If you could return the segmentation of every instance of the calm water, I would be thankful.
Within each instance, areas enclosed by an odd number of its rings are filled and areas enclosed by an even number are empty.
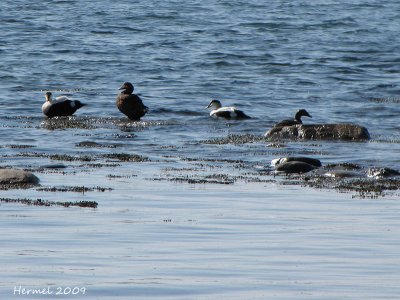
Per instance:
[[[44,297],[13,295],[13,287],[86,287],[86,294],[49,297],[59,299],[130,299],[134,298],[209,299],[396,299],[400,293],[398,195],[376,200],[352,199],[351,195],[269,183],[248,183],[239,180],[232,185],[193,185],[166,181],[177,168],[187,169],[188,176],[205,176],[214,173],[240,176],[268,165],[271,159],[284,155],[297,154],[314,156],[324,163],[351,162],[366,166],[383,166],[399,169],[400,57],[400,2],[396,1],[232,1],[101,1],[5,1],[0,4],[0,166],[36,169],[44,164],[63,163],[67,168],[61,171],[37,173],[43,187],[68,186],[109,187],[112,191],[80,193],[51,193],[35,189],[0,191],[2,197],[43,199],[60,201],[93,200],[99,203],[99,209],[48,208],[1,204],[0,298],[39,299]],[[329,142],[290,142],[280,149],[268,148],[264,142],[241,145],[212,145],[204,143],[206,139],[244,133],[262,135],[277,121],[291,116],[300,108],[306,108],[313,117],[304,122],[326,123],[349,122],[367,126],[372,138],[370,142],[355,143]],[[48,121],[42,116],[41,107],[47,90],[89,103],[71,119],[69,128],[61,128],[57,120]],[[139,123],[128,122],[114,106],[117,90],[123,81],[131,81],[151,112]],[[253,118],[244,122],[212,120],[204,108],[213,97],[228,105],[237,105]],[[150,161],[124,163],[104,158],[113,152],[145,155]],[[54,161],[48,157],[55,154],[98,157],[92,164],[80,161]],[[80,147],[81,142],[97,142],[97,147]],[[95,168],[96,162],[109,165]]]

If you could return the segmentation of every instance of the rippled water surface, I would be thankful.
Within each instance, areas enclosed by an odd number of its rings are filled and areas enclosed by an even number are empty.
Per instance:
[[[289,155],[306,155],[320,159],[324,164],[346,162],[366,167],[381,166],[399,170],[400,56],[400,2],[392,0],[344,1],[125,1],[5,1],[0,4],[0,166],[32,170],[40,179],[41,187],[22,190],[0,190],[1,198],[22,198],[55,201],[98,201],[97,209],[25,206],[20,204],[1,204],[0,299],[135,299],[146,298],[179,299],[397,299],[399,294],[399,193],[392,193],[380,199],[361,199],[348,193],[282,184],[280,178],[260,174],[259,170],[268,169],[272,158]],[[209,139],[226,137],[231,134],[260,137],[278,121],[292,116],[300,108],[308,109],[313,119],[304,118],[305,123],[355,123],[368,128],[372,139],[366,142],[286,141],[283,148],[267,147],[268,142],[261,139],[242,144],[214,144]],[[131,81],[150,111],[140,122],[130,122],[115,108],[115,98],[123,81]],[[48,120],[41,113],[45,90],[87,103],[74,117]],[[214,98],[241,108],[253,118],[243,121],[213,120],[204,108]],[[20,286],[26,288],[80,287],[87,290],[76,295],[21,295],[13,291]],[[61,164],[66,168],[43,170],[42,165]],[[73,191],[76,186],[90,188],[84,193]]]

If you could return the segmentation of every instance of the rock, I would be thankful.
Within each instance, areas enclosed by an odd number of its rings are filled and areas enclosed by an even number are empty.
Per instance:
[[[22,170],[14,169],[0,169],[0,184],[7,185],[21,185],[30,184],[35,185],[39,183],[39,178],[34,175],[33,173]]]
[[[367,176],[370,177],[380,178],[389,177],[399,176],[400,174],[400,172],[396,170],[388,168],[369,168],[367,171]]]
[[[353,171],[343,169],[339,169],[337,170],[332,170],[325,173],[323,175],[327,177],[336,178],[347,178],[358,177],[362,177],[362,175],[360,173]]]
[[[369,140],[370,136],[367,128],[358,125],[350,124],[316,124],[304,125],[299,124],[299,125],[288,126],[282,127],[275,127],[270,130],[266,132],[265,137],[269,138],[288,139],[303,139],[318,140],[322,139],[331,140]]]
[[[316,167],[320,167],[321,166],[321,162],[317,159],[306,157],[285,157],[281,158],[278,158],[271,161],[271,165],[275,166],[286,162],[295,161],[304,162],[308,164],[312,165]]]
[[[46,169],[62,169],[67,167],[63,164],[45,164],[47,165],[43,165],[39,168]]]
[[[314,170],[316,167],[312,165],[305,162],[299,161],[287,161],[289,162],[284,162],[276,165],[275,170],[279,172],[290,173],[305,173]]]

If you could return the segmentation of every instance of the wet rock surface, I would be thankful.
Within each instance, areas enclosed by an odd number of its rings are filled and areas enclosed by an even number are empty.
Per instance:
[[[16,169],[0,169],[0,186],[2,189],[17,188],[25,188],[40,184],[39,183],[39,178],[33,174],[33,173],[22,170]]]

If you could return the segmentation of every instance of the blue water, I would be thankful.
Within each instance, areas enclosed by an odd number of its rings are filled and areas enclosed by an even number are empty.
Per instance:
[[[282,155],[301,154],[318,158],[324,163],[351,162],[365,166],[383,166],[399,169],[400,57],[400,2],[392,0],[344,1],[158,1],[3,1],[0,6],[0,166],[34,169],[44,164],[57,163],[47,157],[20,155],[24,153],[83,155],[102,155],[112,153],[142,154],[151,160],[147,163],[131,163],[97,169],[79,162],[63,162],[67,167],[64,172],[37,174],[44,186],[100,185],[114,188],[110,193],[43,193],[35,189],[0,191],[3,197],[29,197],[53,200],[92,200],[100,202],[98,211],[34,208],[2,204],[3,226],[10,234],[2,241],[10,245],[2,251],[4,264],[13,257],[0,276],[2,282],[0,296],[9,298],[13,286],[84,285],[93,292],[86,299],[120,296],[187,298],[290,299],[361,299],[396,298],[400,273],[389,266],[399,263],[395,250],[398,244],[397,202],[366,203],[331,191],[321,192],[299,187],[277,187],[272,184],[247,185],[242,183],[224,187],[192,186],[178,183],[154,182],[147,178],[170,176],[168,168],[199,168],[199,175],[211,171],[238,175],[269,165],[270,160]],[[305,108],[314,117],[303,122],[324,123],[352,122],[367,127],[372,139],[368,142],[287,142],[284,148],[268,148],[264,142],[241,145],[212,145],[202,143],[205,139],[225,137],[229,134],[252,134],[261,136],[277,121],[291,117],[299,108]],[[87,103],[71,120],[79,125],[65,129],[43,117],[41,107],[47,90]],[[129,122],[115,107],[115,98],[121,83],[131,81],[150,110],[140,123]],[[214,97],[226,105],[235,105],[254,118],[244,121],[212,120],[204,108]],[[186,158],[240,160],[245,164],[244,171],[230,163],[218,165],[190,162]],[[115,147],[82,148],[76,144],[87,141]],[[329,225],[314,215],[328,212],[334,206]],[[333,251],[335,243],[329,239],[330,235],[349,246]],[[301,244],[311,243],[311,249],[289,247],[291,239]],[[386,221],[375,229],[375,209]],[[126,259],[137,249],[137,265]],[[296,196],[306,203],[304,208],[292,199]],[[272,242],[271,246],[259,245],[260,240]],[[237,211],[228,203],[236,199]],[[47,227],[58,228],[46,236]],[[304,263],[304,259],[311,259],[311,269]],[[275,198],[283,202],[273,209]],[[132,240],[132,232],[144,235]],[[235,196],[242,189],[247,192],[241,197]],[[373,273],[371,281],[362,276]],[[263,253],[270,253],[271,257],[262,259]],[[124,263],[132,267],[118,270]],[[380,234],[384,245],[378,248]],[[110,174],[126,177],[111,179]],[[232,250],[239,243],[250,243]],[[381,255],[382,261],[377,261],[374,254]],[[352,219],[358,228],[351,230]],[[238,263],[237,271],[228,271]],[[272,233],[262,229],[271,226]],[[165,268],[156,272],[158,264]],[[80,246],[85,250],[79,257]]]

